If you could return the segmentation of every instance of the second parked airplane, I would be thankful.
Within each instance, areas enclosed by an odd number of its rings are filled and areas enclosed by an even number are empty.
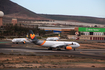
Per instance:
[[[60,35],[59,33],[58,37],[49,37],[45,40],[48,41],[58,41],[60,39]]]
[[[14,45],[14,43],[18,44],[20,42],[24,44],[27,42],[31,42],[28,40],[28,35],[27,33],[26,38],[15,38],[11,40]]]

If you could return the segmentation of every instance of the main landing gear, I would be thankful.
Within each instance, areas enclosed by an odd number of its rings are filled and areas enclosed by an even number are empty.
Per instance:
[[[18,44],[18,42],[15,43]]]
[[[51,46],[50,48],[49,46],[48,50],[52,50]]]
[[[58,48],[60,49],[56,49],[60,51],[62,49]]]
[[[73,50],[75,51],[75,47]]]

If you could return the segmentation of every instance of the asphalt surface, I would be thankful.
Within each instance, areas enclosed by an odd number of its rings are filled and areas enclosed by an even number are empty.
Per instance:
[[[5,54],[10,54],[25,55],[69,55],[71,58],[71,56],[75,57],[79,57],[94,58],[101,59],[105,59],[105,49],[76,49],[76,51],[70,50],[71,51],[65,50],[63,49],[59,51],[55,49],[53,50],[49,50],[46,48],[42,47],[38,47],[38,46],[31,43],[21,44],[23,43],[16,44],[12,44],[11,41],[0,41],[0,53]]]

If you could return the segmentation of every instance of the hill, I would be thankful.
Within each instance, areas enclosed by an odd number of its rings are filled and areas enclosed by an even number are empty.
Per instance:
[[[29,20],[27,19],[34,20],[43,20],[41,19],[45,20],[44,19],[46,20],[46,18],[41,17],[37,14],[19,5],[9,0],[0,0],[0,10],[4,12],[5,16],[3,17],[7,19],[8,18],[15,18],[26,19]]]
[[[55,20],[68,21],[72,21],[81,22],[90,23],[105,24],[105,18],[101,18],[91,17],[81,16],[77,16],[63,15],[57,15],[43,14],[38,14],[31,11],[13,2],[9,0],[0,0],[0,10],[4,12],[5,16],[4,17],[4,21],[7,21],[8,19],[8,21],[12,19],[10,18],[18,18],[20,20]]]
[[[99,18],[93,17],[81,16],[77,16],[63,15],[51,15],[47,14],[49,15],[45,14],[38,14],[42,17],[43,17],[55,20],[68,21],[74,21],[79,22],[92,23],[101,24],[105,24],[105,18]]]

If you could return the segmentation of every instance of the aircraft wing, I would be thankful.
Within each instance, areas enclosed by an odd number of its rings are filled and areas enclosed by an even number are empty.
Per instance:
[[[66,46],[65,44],[55,44],[50,47],[53,47],[54,48]]]
[[[55,44],[50,47],[54,47],[52,48],[62,47],[71,46],[73,44],[66,44],[62,43],[64,44]]]

